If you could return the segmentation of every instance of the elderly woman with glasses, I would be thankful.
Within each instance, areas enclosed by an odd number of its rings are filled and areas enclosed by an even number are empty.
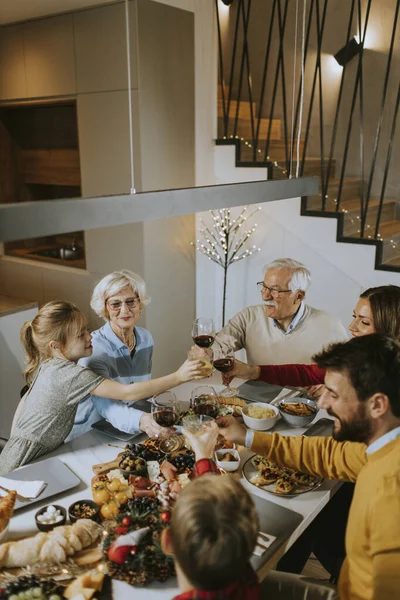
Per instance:
[[[125,383],[145,381],[151,379],[152,359],[154,341],[149,331],[136,325],[143,308],[151,301],[147,294],[144,280],[138,275],[128,270],[120,270],[105,276],[95,287],[90,304],[95,313],[106,321],[105,325],[92,333],[93,352],[91,356],[80,360],[79,364],[88,367],[103,377]],[[116,428],[127,433],[146,432],[150,437],[161,436],[170,432],[156,424],[151,415],[123,403],[95,396],[91,396],[79,404],[74,426],[67,441],[90,430],[92,425],[103,417]]]

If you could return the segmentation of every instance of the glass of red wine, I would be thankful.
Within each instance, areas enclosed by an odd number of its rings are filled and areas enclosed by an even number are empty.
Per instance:
[[[201,317],[196,319],[193,323],[192,330],[192,338],[195,344],[199,347],[205,349],[211,347],[214,342],[215,338],[215,327],[214,322],[212,318],[207,318]]]
[[[219,404],[218,397],[213,387],[209,386],[198,386],[192,392],[191,397],[190,406],[194,413],[198,416],[204,415],[209,417],[216,418],[218,415]]]
[[[180,414],[179,404],[174,393],[170,391],[166,391],[153,397],[151,401],[151,411],[154,421],[160,426],[166,428],[171,428],[178,422]],[[168,439],[166,439],[164,445],[168,450]]]
[[[215,369],[222,373],[228,373],[233,368],[234,364],[234,355],[229,356],[221,357],[214,359],[213,364]],[[229,397],[236,396],[239,392],[237,388],[234,388],[229,385],[220,391],[220,395],[224,397]]]

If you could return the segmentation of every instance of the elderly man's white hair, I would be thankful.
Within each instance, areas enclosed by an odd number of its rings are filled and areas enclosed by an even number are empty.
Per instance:
[[[130,287],[133,293],[135,293],[139,296],[141,308],[150,302],[150,298],[146,294],[146,286],[144,280],[138,274],[126,269],[118,271],[114,271],[101,279],[94,289],[90,303],[91,307],[98,316],[103,318],[107,321],[109,317],[106,305],[108,298],[116,294],[126,287]]]
[[[292,271],[292,275],[289,281],[289,288],[293,291],[302,291],[306,292],[311,284],[311,276],[310,272],[302,263],[290,258],[284,258],[275,260],[265,265],[264,270],[265,274],[269,269],[289,269]]]

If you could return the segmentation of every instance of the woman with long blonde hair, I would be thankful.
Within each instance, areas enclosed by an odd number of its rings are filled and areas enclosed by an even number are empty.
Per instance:
[[[86,317],[73,303],[56,301],[47,304],[42,307],[32,322],[25,323],[21,331],[21,337],[28,359],[28,365],[24,373],[27,381],[30,386],[21,403],[14,418],[11,437],[0,455],[0,474],[2,475],[53,450],[63,442],[71,430],[79,402],[90,394],[94,394],[117,400],[132,402],[163,392],[172,387],[201,376],[201,361],[186,361],[176,372],[161,378],[126,385],[105,378],[84,367],[77,364],[78,360],[92,353],[91,335],[87,327]]]

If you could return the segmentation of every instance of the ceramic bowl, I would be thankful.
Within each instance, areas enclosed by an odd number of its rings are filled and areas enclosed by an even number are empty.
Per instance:
[[[245,423],[250,429],[258,431],[263,431],[268,430],[274,427],[279,416],[279,410],[274,406],[270,404],[262,403],[255,403],[253,402],[246,405],[242,408],[242,417]],[[257,418],[251,417],[247,414],[250,407],[254,407],[255,406],[259,406],[263,408],[271,409],[274,413],[274,415],[268,418]]]
[[[100,509],[99,505],[92,500],[86,499],[77,501],[70,505],[68,509],[68,513],[71,524],[75,523],[78,520],[82,518],[87,518],[96,522],[99,522],[100,518],[99,515]],[[78,516],[74,513],[77,508],[78,510],[81,505],[85,505],[95,510],[92,516]]]
[[[35,522],[38,529],[43,532],[48,532],[59,526],[65,525],[67,518],[67,513],[66,509],[62,506],[54,504],[48,505],[38,510],[35,515]],[[53,523],[41,523],[38,519],[39,516],[46,512],[50,506],[54,506],[55,508],[59,510],[63,518],[58,521],[59,522]]]
[[[236,471],[239,467],[240,463],[240,457],[238,451],[235,449],[231,449],[227,450],[223,448],[222,450],[218,450],[214,453],[217,466],[222,469],[228,472]],[[226,454],[229,454],[231,458],[229,461],[221,460]]]
[[[313,400],[301,398],[286,398],[280,401],[278,405],[282,418],[290,425],[294,427],[304,427],[310,424],[314,420],[317,415],[319,411],[317,405]],[[305,404],[313,409],[313,413],[311,415],[305,416],[294,415],[287,413],[284,409],[285,404],[289,404],[291,403],[300,403]]]

